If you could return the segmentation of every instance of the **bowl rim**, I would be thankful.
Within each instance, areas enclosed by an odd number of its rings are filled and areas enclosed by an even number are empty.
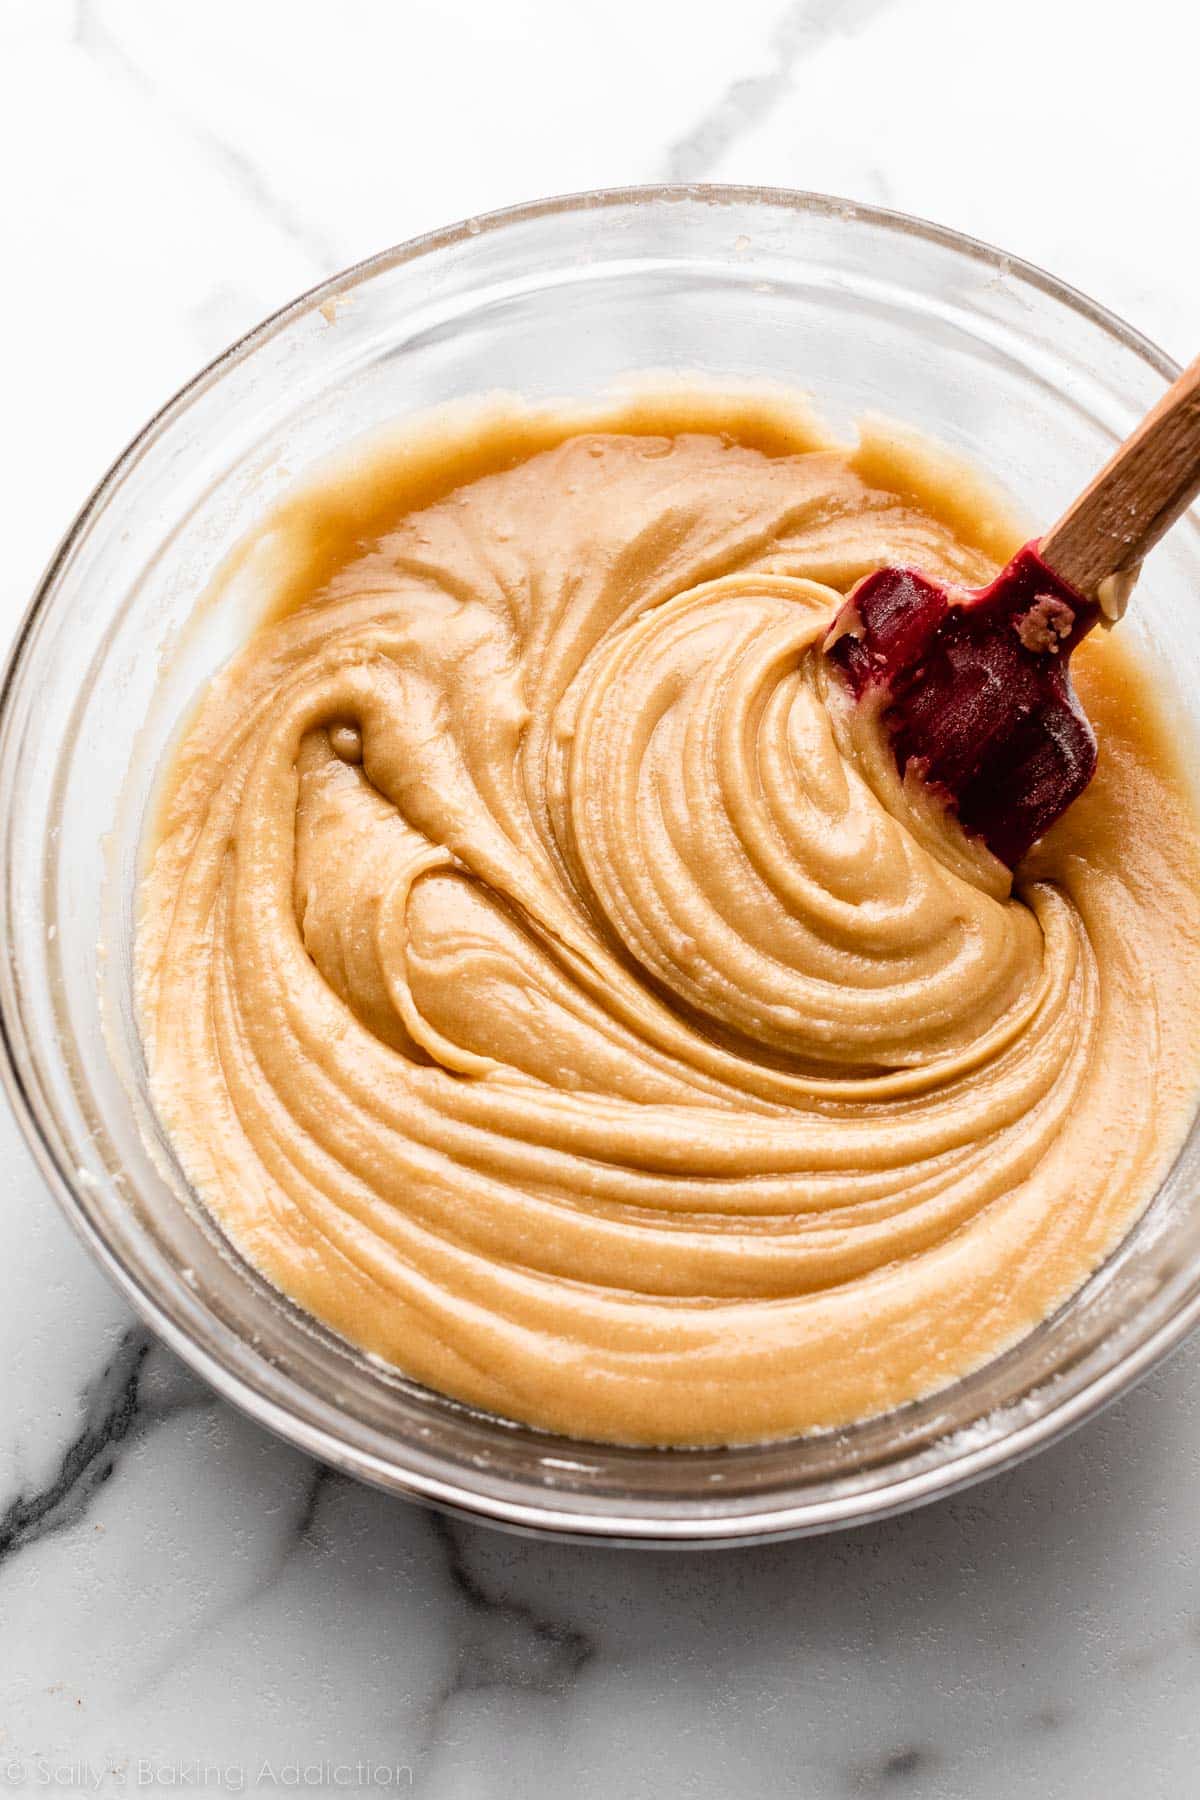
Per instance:
[[[712,1514],[684,1503],[677,1517],[629,1506],[610,1511],[585,1499],[580,1505],[556,1506],[552,1492],[536,1502],[483,1491],[412,1466],[401,1468],[361,1444],[348,1443],[294,1403],[309,1396],[300,1382],[277,1371],[275,1384],[294,1399],[285,1406],[256,1375],[254,1364],[239,1367],[179,1324],[147,1281],[111,1244],[87,1209],[21,1068],[37,1063],[7,980],[0,982],[0,1083],[43,1179],[77,1235],[140,1318],[200,1377],[249,1417],[313,1457],[392,1493],[519,1533],[562,1540],[646,1547],[716,1547],[778,1540],[873,1522],[950,1495],[1060,1439],[1142,1379],[1200,1322],[1200,1287],[1155,1329],[1067,1397],[990,1444],[964,1449],[946,1462],[886,1481],[870,1495],[834,1495],[759,1506],[747,1498],[735,1513]],[[896,210],[806,190],[753,184],[654,183],[575,191],[492,210],[418,235],[357,261],[303,291],[244,333],[179,388],[132,437],[88,495],[54,551],[14,632],[0,671],[0,746],[5,745],[13,702],[34,632],[55,591],[58,575],[95,517],[163,432],[202,394],[291,323],[349,288],[417,258],[517,225],[563,214],[658,203],[759,204],[915,237],[1015,278],[1096,325],[1170,382],[1181,372],[1175,360],[1113,312],[1037,265],[960,231]],[[7,840],[12,796],[0,788],[0,839]],[[0,910],[7,911],[7,888],[0,892]]]

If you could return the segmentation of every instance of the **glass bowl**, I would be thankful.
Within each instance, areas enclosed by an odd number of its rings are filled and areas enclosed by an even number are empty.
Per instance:
[[[181,1356],[233,1402],[313,1455],[388,1489],[518,1528],[624,1542],[721,1543],[806,1533],[876,1517],[943,1495],[1046,1444],[1115,1396],[1183,1337],[1200,1313],[1200,1139],[1194,1128],[1159,1194],[1125,1243],[1069,1303],[1006,1355],[931,1399],[837,1433],[729,1451],[645,1451],[570,1441],[469,1411],[370,1361],[282,1300],[228,1245],[192,1197],[151,1112],[132,1002],[133,901],[143,823],[161,753],[202,683],[247,634],[254,574],[197,612],[196,601],[232,545],[301,470],[351,437],[418,409],[504,387],[535,400],[598,394],[629,373],[674,370],[733,380],[774,378],[807,390],[835,427],[876,409],[919,426],[996,474],[1032,519],[1051,519],[1178,371],[1172,361],[1095,304],[1002,252],[914,220],[809,194],[691,186],[602,192],[532,204],[467,222],[381,254],[316,288],[245,337],[164,407],[119,460],[73,523],[21,625],[0,698],[1,1017],[8,1089],[44,1173],[75,1227],[135,1307]],[[1200,707],[1200,533],[1193,515],[1162,546],[1124,626],[1157,665],[1186,730]]]

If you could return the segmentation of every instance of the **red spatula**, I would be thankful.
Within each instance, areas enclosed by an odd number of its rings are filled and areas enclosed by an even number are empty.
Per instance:
[[[1200,492],[1200,362],[1197,358],[1051,530],[1022,548],[989,586],[977,591],[943,587],[916,569],[887,567],[866,576],[850,593],[826,639],[826,651],[858,697],[878,699],[900,771],[918,776],[938,791],[969,833],[982,839],[1011,868],[1086,787],[1096,765],[1096,740],[1070,682],[1069,657],[1097,621],[1120,618],[1144,556]]]

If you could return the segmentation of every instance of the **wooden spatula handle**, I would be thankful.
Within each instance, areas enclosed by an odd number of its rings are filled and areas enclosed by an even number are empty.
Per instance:
[[[1094,600],[1109,577],[1133,579],[1143,557],[1200,492],[1200,357],[1188,367],[1084,491],[1039,542],[1041,559],[1080,593]]]

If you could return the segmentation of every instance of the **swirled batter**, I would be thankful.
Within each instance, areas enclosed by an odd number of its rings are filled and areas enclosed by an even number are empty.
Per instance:
[[[778,406],[679,394],[592,419],[495,411],[471,430],[367,456],[298,494],[263,526],[275,568],[272,616],[202,698],[168,778],[139,926],[141,1005],[155,1101],[191,1181],[237,1245],[280,1288],[337,1331],[435,1388],[495,1412],[577,1436],[655,1444],[746,1442],[843,1424],[937,1389],[1006,1347],[1079,1286],[1148,1202],[1187,1125],[1200,1057],[1200,870],[1193,807],[1146,681],[1115,638],[1080,650],[1077,681],[1102,743],[1096,781],[1013,881],[915,788],[904,788],[870,712],[852,705],[820,652],[830,618],[853,581],[881,563],[919,563],[939,579],[983,582],[1014,538],[971,486],[869,435],[857,449],[829,446]]]

